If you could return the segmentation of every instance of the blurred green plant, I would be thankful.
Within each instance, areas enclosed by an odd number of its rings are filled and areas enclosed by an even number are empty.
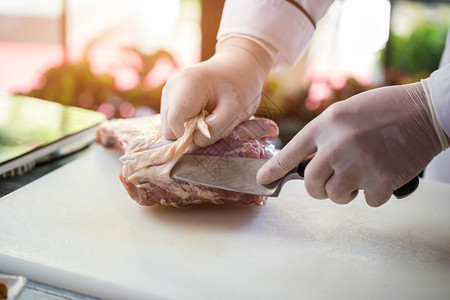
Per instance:
[[[433,71],[437,69],[445,46],[446,36],[448,28],[439,24],[429,23],[424,23],[419,25],[408,35],[391,34],[390,39],[390,45],[386,63],[386,51],[382,57],[382,62],[385,66],[385,74],[387,83],[392,84],[402,84],[416,81],[422,78],[428,77]]]

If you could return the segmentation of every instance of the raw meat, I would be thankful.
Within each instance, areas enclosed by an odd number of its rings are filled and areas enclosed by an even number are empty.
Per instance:
[[[120,179],[131,197],[141,205],[152,205],[156,204],[180,207],[204,203],[212,203],[216,204],[235,203],[247,205],[264,205],[266,197],[233,192],[215,188],[211,188],[172,179],[169,175],[171,169],[182,154],[197,154],[219,156],[236,156],[260,158],[268,158],[272,156],[273,147],[269,142],[278,136],[278,128],[272,120],[257,118],[242,123],[227,137],[209,147],[201,148],[196,147],[193,142],[194,130],[199,129],[205,136],[209,134],[207,126],[204,121],[205,113],[185,123],[185,134],[176,141],[169,141],[163,138],[160,126],[160,115],[131,119],[119,119],[104,122],[97,132],[97,142],[108,148],[118,144],[125,154],[120,158],[122,165]]]

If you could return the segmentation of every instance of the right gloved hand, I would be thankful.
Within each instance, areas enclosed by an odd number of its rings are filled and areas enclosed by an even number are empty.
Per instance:
[[[367,203],[372,206],[378,206],[388,201],[394,190],[402,186],[424,169],[434,156],[448,147],[449,137],[445,136],[441,129],[433,125],[433,119],[426,91],[428,85],[424,82],[400,86],[393,86],[375,89],[356,95],[347,100],[335,103],[307,125],[274,157],[259,170],[257,180],[264,185],[280,178],[300,162],[310,155],[316,153],[305,170],[305,187],[312,197],[320,199],[329,198],[336,203],[345,204],[354,199],[360,189],[364,190]]]
[[[198,64],[184,70],[175,76],[168,80],[163,90],[161,102],[161,126],[165,138],[173,140],[183,135],[185,121],[197,116],[205,109],[209,114],[205,120],[212,138],[208,138],[199,132],[194,134],[194,141],[197,146],[205,147],[228,135],[237,125],[249,119],[258,109],[262,88],[266,78],[273,64],[273,58],[269,53],[252,40],[240,37],[231,37],[217,45],[215,55],[207,61]]]

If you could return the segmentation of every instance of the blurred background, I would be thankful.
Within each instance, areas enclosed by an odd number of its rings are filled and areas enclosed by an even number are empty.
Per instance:
[[[216,36],[224,1],[188,0],[114,0],[0,0],[0,94],[20,94],[99,111],[109,117],[138,117],[159,112],[161,91],[166,80],[184,68],[209,58],[214,52]],[[336,0],[317,27],[317,31],[305,54],[296,66],[288,70],[274,70],[266,82],[258,115],[275,119],[280,127],[280,137],[282,144],[290,140],[295,133],[332,103],[345,99],[355,94],[378,86],[413,82],[426,77],[438,67],[450,22],[450,1]]]

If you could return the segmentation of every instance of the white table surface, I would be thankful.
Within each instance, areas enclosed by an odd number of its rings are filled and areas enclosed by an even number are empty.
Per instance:
[[[0,272],[26,276],[30,279],[90,296],[103,298],[234,299],[350,299],[450,299],[450,186],[422,180],[418,190],[410,197],[400,200],[394,198],[381,208],[370,208],[364,201],[361,195],[349,205],[341,206],[327,200],[319,201],[308,197],[302,181],[288,182],[279,198],[270,199],[265,207],[217,206],[202,206],[183,209],[138,206],[127,194],[118,178],[120,170],[119,153],[96,146],[84,156],[0,199]]]

